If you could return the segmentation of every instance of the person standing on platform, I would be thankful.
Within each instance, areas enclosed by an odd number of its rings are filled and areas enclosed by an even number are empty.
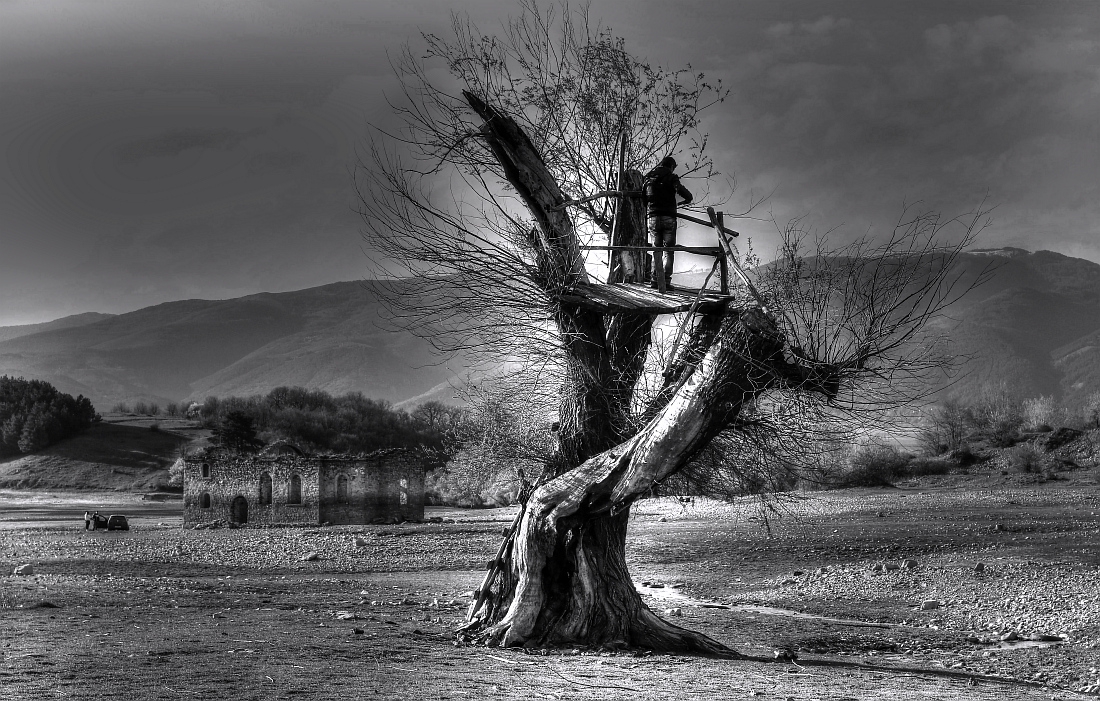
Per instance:
[[[694,195],[681,184],[679,177],[673,172],[678,165],[672,156],[665,156],[658,165],[645,176],[644,189],[647,205],[647,218],[649,235],[655,248],[653,268],[654,279],[651,285],[662,292],[672,288],[671,281],[674,259],[674,252],[660,249],[675,247],[677,226],[676,213],[678,207],[677,196],[682,197],[681,205],[691,203]]]

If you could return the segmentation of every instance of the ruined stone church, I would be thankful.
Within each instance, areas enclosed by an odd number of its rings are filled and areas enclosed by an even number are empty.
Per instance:
[[[217,521],[241,524],[363,524],[422,520],[424,515],[424,466],[409,450],[391,449],[358,456],[306,454],[288,443],[278,443],[258,454],[241,454],[221,448],[211,448],[184,459],[184,527]]]

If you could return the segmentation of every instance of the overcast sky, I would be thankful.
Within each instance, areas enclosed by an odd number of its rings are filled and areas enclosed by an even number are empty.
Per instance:
[[[384,94],[395,86],[386,56],[422,31],[446,32],[449,9],[461,9],[488,31],[517,6],[508,2],[430,2],[426,0],[209,2],[0,0],[0,325],[39,322],[82,311],[121,312],[180,298],[225,298],[261,291],[284,291],[367,275],[349,173],[371,122],[384,124],[389,116]],[[1100,262],[1100,2],[998,2],[668,1],[596,0],[591,13],[627,39],[628,49],[657,63],[695,66],[733,87],[733,98],[706,116],[718,168],[737,177],[740,195],[775,191],[769,206],[778,218],[805,215],[817,226],[855,233],[888,230],[904,203],[917,201],[948,214],[966,213],[986,197],[997,210],[979,245],[1048,249]],[[756,236],[766,254],[767,227],[747,222],[740,229]]]

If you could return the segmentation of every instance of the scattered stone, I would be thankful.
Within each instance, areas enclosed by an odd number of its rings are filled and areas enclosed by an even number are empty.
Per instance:
[[[368,541],[364,538],[360,536],[354,536],[354,543],[356,547],[361,548],[368,546]]]
[[[902,562],[902,568],[906,570],[913,570],[918,568],[918,562],[914,559],[907,559]]]
[[[985,568],[985,564],[982,562],[977,562],[974,566],[974,571],[976,574],[980,574],[984,572]]]
[[[886,571],[886,567],[885,563],[878,562],[871,566],[871,572],[882,572]]]
[[[1002,642],[1012,642],[1021,639],[1016,631],[1010,631],[1000,636],[999,640]]]
[[[354,628],[352,632],[356,635],[364,635],[366,631],[362,628]]]
[[[886,513],[882,511],[880,511],[876,513],[876,515],[877,517],[882,518],[886,516]]]
[[[1039,642],[1063,642],[1064,640],[1061,636],[1048,634],[1034,634],[1029,637],[1029,640]]]
[[[30,564],[24,564],[16,567],[13,572],[13,575],[20,576],[29,576],[34,574],[34,567]]]
[[[677,607],[675,608],[669,608],[664,611],[665,615],[670,616],[678,616],[676,617],[682,616],[682,608]]]
[[[924,600],[920,605],[920,610],[924,611],[927,610],[933,610],[941,608],[941,603],[936,600],[928,599],[930,600]]]
[[[995,531],[1002,532],[1007,530],[1005,525],[1003,524],[995,524],[992,526],[992,530]]]
[[[354,613],[345,611],[340,611],[336,613],[335,618],[338,620],[356,620],[358,616]]]
[[[659,518],[658,521],[664,523],[662,522],[667,522],[668,520],[667,518],[662,516],[662,517]]]
[[[318,561],[320,558],[320,554],[314,551],[307,554],[300,559],[304,562],[314,561]]]
[[[26,606],[25,608],[29,609],[48,608],[52,609],[57,608],[62,608],[59,605],[47,600],[42,600]]]
[[[901,565],[897,563],[886,563],[885,566],[886,571],[896,571],[901,569]]]

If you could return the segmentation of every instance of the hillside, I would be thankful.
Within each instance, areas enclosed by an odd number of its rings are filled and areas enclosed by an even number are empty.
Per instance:
[[[76,437],[62,441],[39,452],[0,461],[0,488],[98,489],[136,491],[156,491],[168,483],[168,468],[175,460],[182,446],[194,445],[206,433],[183,422],[161,422],[166,428],[151,431],[147,419],[124,424],[118,419],[96,424]]]
[[[48,322],[34,324],[0,327],[0,342],[41,332],[81,326],[108,318],[114,315],[92,312],[78,314],[65,317]]]
[[[429,399],[454,401],[450,385],[466,375],[462,361],[441,365],[426,342],[408,333],[386,330],[386,313],[371,282],[345,282],[286,293],[266,293],[228,300],[188,300],[163,304],[115,316],[82,314],[41,325],[0,328],[0,373],[47,380],[66,393],[88,395],[101,411],[118,402],[200,400],[208,395],[246,395],[265,392],[280,385],[296,385],[340,394],[352,391],[406,405]],[[971,400],[983,387],[1005,385],[1020,397],[1053,395],[1075,405],[1100,388],[1100,265],[1051,252],[1008,248],[972,252],[961,257],[963,285],[991,265],[996,270],[991,281],[968,294],[937,327],[952,339],[953,351],[970,359],[945,394]]]
[[[962,271],[965,279],[973,279],[986,264],[995,268],[991,281],[974,290],[948,312],[950,318],[942,320],[939,328],[950,335],[954,351],[971,359],[962,366],[964,375],[946,391],[947,395],[969,402],[985,387],[1004,384],[1008,390],[1020,398],[1051,395],[1071,406],[1078,406],[1092,392],[1100,391],[1100,265],[1048,251],[1030,252],[1011,248],[975,252],[964,256]]]
[[[408,334],[385,331],[383,309],[370,283],[346,282],[287,293],[264,293],[231,300],[190,300],[166,303],[68,328],[48,328],[0,342],[0,374],[45,379],[64,392],[87,395],[102,410],[117,402],[199,400],[208,395],[245,395],[264,392],[281,385],[298,385],[339,394],[357,390],[370,397],[397,401],[421,394],[459,374],[439,365],[427,342]]]

